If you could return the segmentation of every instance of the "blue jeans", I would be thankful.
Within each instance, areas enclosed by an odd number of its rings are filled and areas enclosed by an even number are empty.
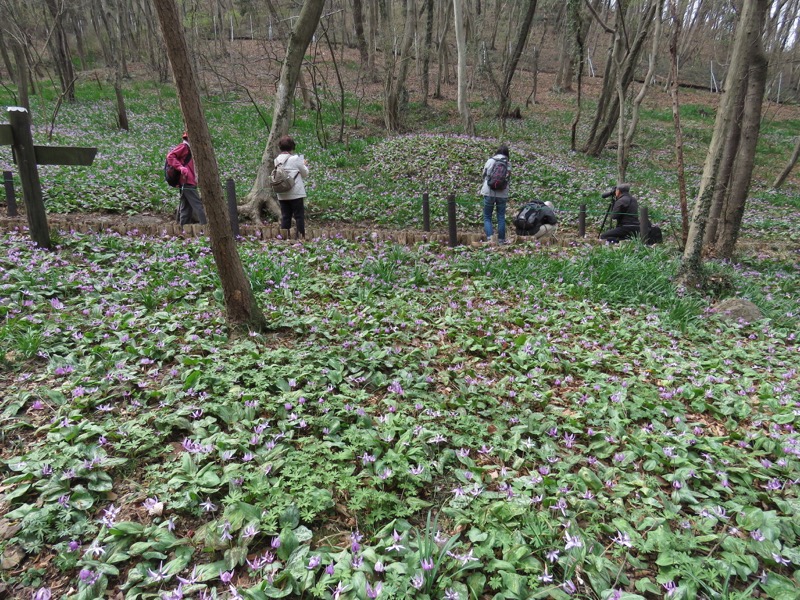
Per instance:
[[[498,242],[504,242],[506,238],[506,229],[505,216],[506,212],[507,198],[497,198],[488,196],[484,196],[483,214],[484,216],[484,228],[487,241],[491,240],[493,234],[492,221],[493,208],[497,206],[497,218]]]

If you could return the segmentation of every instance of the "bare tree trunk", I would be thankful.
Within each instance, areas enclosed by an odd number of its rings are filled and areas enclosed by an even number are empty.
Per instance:
[[[405,85],[410,61],[410,51],[413,40],[415,27],[415,0],[408,0],[403,39],[400,48],[398,57],[394,57],[392,20],[389,11],[388,0],[379,0],[383,30],[385,74],[384,79],[384,117],[385,125],[388,131],[399,131],[401,127],[401,106],[406,102],[405,98],[407,93]],[[395,69],[397,65],[397,74],[395,77]]]
[[[501,10],[501,0],[495,0],[494,16],[493,21],[493,27],[490,44],[490,49],[495,51],[496,47],[496,39],[500,20]]]
[[[0,56],[2,56],[3,63],[5,67],[10,79],[13,80],[15,79],[15,71],[10,58],[6,44],[6,39],[4,35],[0,35]]]
[[[603,93],[599,100],[593,127],[583,151],[592,156],[599,156],[610,138],[617,124],[620,107],[619,92],[615,96],[611,93],[616,87],[617,77],[625,95],[632,82],[639,59],[653,22],[657,4],[656,0],[648,0],[641,6],[639,27],[633,40],[629,41],[628,29],[630,24],[628,14],[623,4],[618,9],[615,36],[623,44],[625,52],[619,61],[609,60],[612,69],[606,69],[604,80],[613,76],[614,85],[604,82]]]
[[[561,4],[557,18],[556,19],[560,29],[558,64],[555,81],[551,90],[555,92],[572,92],[571,85],[574,69],[573,54],[575,37],[572,30],[573,24],[570,19],[570,0]]]
[[[203,191],[202,200],[207,215],[211,248],[222,286],[228,323],[234,329],[266,330],[266,321],[257,304],[237,250],[221,185],[218,167],[196,80],[188,54],[188,49],[175,0],[154,0],[175,78],[182,112],[193,146],[193,155],[198,167],[199,182]]]
[[[678,275],[678,281],[688,287],[694,287],[703,283],[702,258],[704,234],[714,192],[717,187],[724,147],[728,135],[739,116],[738,110],[741,91],[747,85],[747,76],[750,66],[749,54],[757,46],[769,0],[745,0],[737,25],[724,90],[717,113],[714,129],[708,151],[693,212],[687,241]]]
[[[316,107],[314,99],[310,92],[309,88],[302,70],[297,73],[297,86],[300,90],[302,99],[303,107],[307,110],[311,110]],[[291,34],[291,30],[287,28],[274,7],[272,0],[266,0],[268,9],[275,22],[279,37],[282,41],[288,39]],[[279,209],[276,205],[275,210]]]
[[[29,66],[25,54],[24,49],[19,41],[13,40],[13,52],[16,64],[17,86],[19,98],[19,106],[26,108],[30,114],[29,90],[30,82],[30,77]]]
[[[272,215],[279,216],[280,210],[273,196],[269,182],[269,176],[273,168],[273,160],[278,153],[277,143],[281,136],[288,135],[291,109],[295,90],[306,50],[319,23],[325,0],[305,0],[290,36],[287,51],[282,67],[276,96],[270,133],[253,186],[246,198],[246,204],[239,207],[239,213],[255,221],[260,220],[261,208],[265,203]]]
[[[362,0],[353,0],[353,15],[355,32],[359,51],[362,69],[369,64],[369,54],[367,46],[367,42],[364,33],[364,26],[363,7]]]
[[[126,131],[129,129],[129,125],[122,87],[122,80],[124,76],[123,61],[123,43],[120,29],[114,26],[114,16],[109,0],[101,0],[101,16],[107,32],[108,56],[112,62],[108,65],[113,71],[112,78],[117,108],[117,122],[119,128]],[[118,4],[116,8],[118,13],[122,11]]]
[[[458,88],[457,103],[465,134],[471,136],[475,135],[474,123],[470,112],[467,95],[467,36],[463,0],[453,0],[454,10],[454,26],[457,44],[458,64],[457,76]]]
[[[639,92],[633,102],[630,122],[626,131],[623,125],[623,118],[624,106],[621,98],[620,119],[620,143],[618,149],[618,174],[620,182],[626,181],[626,173],[629,162],[630,151],[638,124],[641,105],[645,97],[652,79],[655,73],[656,62],[661,34],[661,17],[665,0],[658,0],[658,5],[655,16],[655,27],[652,38],[652,48],[649,58],[648,70]]]
[[[453,2],[442,2],[440,12],[443,17],[440,24],[440,29],[437,46],[438,68],[436,90],[434,97],[438,99],[442,98],[441,87],[443,82],[448,82],[447,49],[447,37],[453,6]]]
[[[117,35],[119,44],[116,59],[119,64],[120,73],[123,78],[130,78],[127,62],[127,54],[125,46],[129,34],[127,24],[127,18],[129,14],[129,10],[126,4],[126,0],[117,0]]]
[[[519,27],[515,44],[505,64],[502,83],[499,87],[500,113],[500,117],[506,117],[510,113],[511,97],[510,99],[511,86],[519,61],[527,41],[529,35],[537,5],[537,0],[528,0],[527,9]]]
[[[740,142],[741,130],[741,123],[738,118],[732,123],[723,147],[721,161],[711,205],[707,219],[703,242],[704,249],[708,250],[712,247],[717,234],[717,229],[725,200],[734,165],[736,153]],[[736,101],[736,112],[741,113],[744,106],[745,87],[742,87]]]
[[[570,145],[571,151],[576,152],[577,134],[577,130],[580,120],[582,112],[582,87],[585,56],[585,37],[583,33],[588,31],[588,27],[584,28],[577,25],[573,60],[577,62],[577,84],[576,111],[571,126],[571,132]],[[577,23],[581,22],[581,16],[579,4],[580,0],[569,0],[568,7],[568,14],[567,18],[572,20]]]
[[[81,70],[86,70],[86,53],[84,47],[84,40],[81,22],[79,17],[76,15],[74,10],[70,10],[70,19],[72,23],[72,28],[75,36],[78,55],[80,62]]]
[[[110,42],[103,43],[110,32],[110,28],[106,14],[106,10],[101,0],[91,0],[94,4],[90,12],[93,27],[103,54],[106,66],[111,67],[114,63],[114,58],[113,54],[110,50]],[[106,35],[103,32],[105,29]]]
[[[742,221],[747,197],[751,186],[753,169],[760,128],[763,100],[765,93],[769,62],[764,50],[761,36],[758,36],[749,55],[750,65],[742,115],[740,142],[735,158],[731,179],[726,196],[716,237],[714,242],[716,257],[724,259],[732,258]]]
[[[62,93],[69,102],[75,102],[75,92],[74,83],[76,79],[73,67],[66,33],[63,26],[64,7],[63,2],[60,6],[55,0],[46,0],[47,7],[54,21],[52,34],[50,38],[50,46],[60,83]]]
[[[372,82],[378,81],[376,63],[378,18],[378,9],[377,4],[378,0],[367,0],[369,9],[368,48],[369,55],[367,67],[368,76]]]
[[[778,176],[773,183],[772,186],[776,190],[780,188],[797,163],[800,156],[800,136],[799,136],[791,157],[789,161],[783,170]]]
[[[676,164],[680,202],[681,218],[682,247],[685,248],[689,229],[689,220],[684,161],[682,128],[680,118],[678,66],[678,43],[681,27],[681,17],[678,13],[677,6],[677,0],[670,0],[671,18],[673,22],[673,30],[670,39],[670,51],[671,63],[670,88],[672,103],[672,109],[675,132],[675,142]]]
[[[428,100],[430,77],[430,60],[432,49],[433,23],[433,16],[434,4],[433,0],[425,0],[426,22],[424,48],[423,53],[424,53],[422,73],[422,106],[428,106]]]
[[[121,74],[117,71],[114,77],[114,88],[117,107],[117,119],[118,127],[122,130],[129,131],[129,124],[122,87]]]

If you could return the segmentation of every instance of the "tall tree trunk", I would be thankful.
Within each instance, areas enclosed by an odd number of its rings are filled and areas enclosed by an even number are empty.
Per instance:
[[[716,119],[692,215],[687,242],[678,275],[678,281],[688,287],[694,287],[703,283],[702,257],[704,234],[714,192],[718,184],[724,145],[732,127],[739,117],[738,109],[740,105],[737,100],[741,95],[741,91],[747,84],[747,76],[750,66],[750,53],[757,45],[766,12],[769,5],[769,0],[745,0],[737,25],[724,89],[717,112]]]
[[[114,63],[114,59],[113,55],[110,51],[110,42],[104,42],[110,30],[105,9],[100,0],[91,0],[93,4],[92,11],[90,9],[92,25],[98,40],[100,41],[100,45],[106,66],[111,67]]]
[[[457,80],[458,90],[457,103],[465,134],[469,136],[475,136],[474,123],[470,112],[467,95],[467,36],[463,0],[453,0],[454,10],[454,27],[456,36],[458,60]]]
[[[567,1],[560,5],[558,16],[556,18],[560,33],[559,44],[558,64],[556,72],[556,77],[552,89],[555,92],[571,92],[571,88],[572,74],[574,69],[573,54],[575,37],[572,30],[573,24],[570,20],[569,10],[566,10],[569,6],[571,2]]]
[[[424,46],[423,54],[424,53],[422,73],[422,106],[428,106],[428,101],[430,77],[430,61],[432,49],[434,5],[434,0],[425,0],[426,22]]]
[[[64,4],[60,4],[53,0],[46,0],[47,7],[54,21],[52,34],[49,41],[52,54],[61,85],[62,94],[68,102],[75,102],[75,92],[74,83],[76,79],[70,53],[67,36],[63,26]]]
[[[442,2],[440,6],[440,15],[444,15],[440,22],[440,30],[438,38],[437,47],[438,68],[437,75],[436,91],[433,97],[438,99],[442,98],[441,87],[443,82],[445,83],[449,82],[448,76],[447,53],[447,37],[453,6],[453,2]]]
[[[537,5],[537,0],[528,0],[527,9],[519,27],[514,45],[505,64],[502,83],[499,87],[500,117],[505,118],[510,113],[511,97],[511,87],[519,61],[526,44],[531,28],[533,19]]]
[[[789,161],[783,170],[778,176],[773,183],[772,186],[776,190],[780,188],[797,163],[800,158],[800,136],[798,136],[794,150]]]
[[[112,78],[117,108],[117,121],[119,128],[127,131],[129,127],[122,86],[122,82],[125,72],[123,68],[123,43],[120,29],[114,26],[114,16],[110,0],[101,0],[102,12],[101,16],[107,30],[108,54],[112,62],[109,66],[113,71]],[[121,10],[118,4],[116,8],[118,14]],[[119,16],[116,21],[119,22]]]
[[[119,63],[120,73],[123,78],[130,78],[127,62],[127,52],[125,46],[127,39],[129,35],[127,23],[127,18],[129,14],[129,10],[126,4],[126,0],[117,0],[117,33],[119,46],[118,47],[118,53],[116,59]]]
[[[738,118],[732,123],[723,148],[720,166],[705,229],[703,242],[703,246],[706,251],[712,247],[717,234],[717,229],[730,182],[736,154],[740,142],[741,130],[741,123]],[[736,112],[741,113],[744,107],[745,88],[742,87],[736,100]]]
[[[313,110],[316,106],[315,101],[307,83],[302,68],[297,75],[297,86],[300,90],[302,99],[303,107],[307,110]],[[278,36],[282,40],[288,39],[291,34],[291,30],[287,30],[283,20],[277,12],[272,0],[266,0],[268,9],[272,17],[275,21],[278,32]],[[277,205],[273,209],[278,210]]]
[[[366,39],[364,33],[364,28],[363,5],[362,0],[353,0],[353,15],[355,32],[361,63],[361,67],[364,68],[368,65],[369,59],[369,54]]]
[[[260,220],[261,208],[265,203],[274,216],[280,216],[280,210],[273,196],[269,182],[269,176],[273,168],[273,162],[278,153],[277,141],[289,132],[290,114],[296,87],[306,50],[318,25],[326,0],[305,0],[290,36],[286,54],[283,63],[275,99],[271,130],[256,176],[253,186],[246,198],[246,204],[239,207],[239,213],[256,221]]]
[[[129,129],[129,124],[122,86],[122,79],[120,71],[116,71],[114,78],[114,87],[117,110],[117,120],[118,126],[121,130],[128,131]]]
[[[490,44],[490,49],[495,51],[496,47],[496,40],[500,18],[501,13],[502,15],[501,6],[501,0],[495,0],[494,15],[492,21],[493,26]]]
[[[16,74],[6,46],[6,36],[0,34],[0,56],[2,56],[3,63],[8,74],[11,80],[15,80]]]
[[[769,62],[764,50],[761,36],[758,36],[749,55],[750,66],[741,124],[740,143],[736,154],[731,176],[714,244],[717,258],[731,259],[739,235],[747,197],[751,186],[757,144],[759,136],[763,101],[765,93]]]
[[[19,100],[19,106],[26,108],[30,114],[29,90],[30,84],[30,74],[29,67],[23,47],[17,40],[13,40],[13,50],[16,66],[17,85]]]
[[[371,81],[378,82],[378,77],[376,65],[377,40],[378,22],[378,11],[377,2],[380,0],[367,0],[369,9],[368,32],[368,50],[369,54],[367,68],[367,74]]]
[[[623,126],[624,116],[624,106],[621,98],[620,119],[619,129],[620,133],[620,142],[618,148],[618,182],[626,181],[626,173],[629,162],[629,157],[638,124],[641,105],[645,97],[651,81],[655,73],[656,62],[661,34],[661,17],[665,0],[658,0],[655,18],[655,26],[652,37],[652,48],[649,58],[648,69],[639,92],[633,102],[631,110],[631,119],[627,129]]]
[[[386,130],[395,132],[401,130],[401,107],[405,102],[406,92],[406,81],[410,60],[410,51],[413,40],[415,27],[415,0],[408,0],[403,38],[398,57],[394,57],[393,40],[393,29],[388,0],[379,0],[383,27],[385,75],[384,80],[384,118]],[[395,76],[395,67],[397,67],[397,73]]]
[[[87,66],[86,61],[86,53],[84,47],[84,40],[81,22],[79,17],[75,14],[75,10],[71,9],[69,12],[72,27],[75,37],[77,49],[81,70],[86,70]]]
[[[580,120],[582,112],[582,85],[585,59],[586,55],[585,48],[585,36],[582,32],[588,32],[588,26],[584,29],[580,24],[582,20],[580,9],[580,0],[568,0],[568,19],[572,20],[576,24],[575,31],[576,35],[573,59],[577,64],[577,84],[576,111],[571,126],[570,148],[574,153],[576,150],[577,138],[577,130]]]
[[[681,28],[681,17],[677,9],[677,0],[670,0],[671,19],[673,23],[673,29],[670,41],[671,72],[670,77],[670,89],[675,137],[676,168],[677,172],[681,218],[681,234],[682,248],[685,248],[687,240],[689,227],[689,218],[685,174],[682,128],[680,118],[678,57],[678,44]]]
[[[628,20],[629,11],[624,3],[620,4],[617,13],[616,27],[614,31],[616,43],[621,43],[625,50],[620,61],[610,60],[611,70],[607,69],[604,78],[603,94],[599,100],[593,127],[583,151],[592,156],[599,156],[610,138],[617,124],[620,107],[620,95],[611,93],[617,88],[617,77],[624,97],[632,82],[646,40],[652,26],[657,5],[657,0],[649,0],[641,6],[639,16],[639,27],[631,43],[627,31],[631,24]],[[613,77],[612,82],[606,85],[605,79]]]
[[[197,165],[203,203],[208,219],[208,226],[211,247],[221,282],[228,322],[233,329],[265,330],[266,321],[257,304],[237,250],[221,185],[217,163],[195,76],[188,54],[188,49],[175,0],[154,0],[175,78],[182,112],[193,146],[193,155]]]

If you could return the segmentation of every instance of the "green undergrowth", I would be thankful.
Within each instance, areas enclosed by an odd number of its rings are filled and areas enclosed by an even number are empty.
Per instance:
[[[19,234],[3,234],[0,283],[0,354],[3,503],[9,528],[0,550],[23,561],[4,581],[22,597],[57,584],[62,597],[85,600],[119,592],[126,598],[419,598],[423,599],[672,598],[795,598],[800,574],[798,476],[798,274],[794,261],[754,256],[739,264],[712,265],[733,291],[758,303],[768,318],[752,324],[727,322],[707,312],[712,301],[672,285],[677,258],[665,249],[626,244],[616,247],[539,248],[529,245],[474,249],[318,240],[299,245],[242,242],[240,251],[270,331],[229,339],[210,251],[203,240],[160,240],[112,235],[61,235],[57,252],[40,252]]]

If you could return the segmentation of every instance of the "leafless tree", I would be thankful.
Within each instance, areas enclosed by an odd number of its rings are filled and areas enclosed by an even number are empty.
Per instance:
[[[704,247],[704,237],[715,194],[719,188],[727,188],[731,182],[728,178],[721,178],[725,159],[732,160],[731,153],[725,150],[731,139],[740,136],[738,121],[743,120],[742,128],[748,136],[757,135],[762,97],[755,98],[766,60],[761,39],[765,16],[769,6],[769,0],[744,0],[736,29],[723,95],[720,102],[689,229],[689,233],[678,276],[679,282],[691,287],[703,284],[702,258]],[[742,171],[736,178],[736,182],[745,187],[736,194],[747,196],[752,172],[752,156],[747,156],[756,146],[751,136],[742,147],[743,156],[739,164]],[[728,234],[734,244],[738,230],[731,229]],[[731,208],[736,211],[739,206],[735,205]],[[755,115],[756,104],[759,110]],[[755,116],[755,125],[751,122]]]
[[[458,88],[457,103],[465,134],[473,137],[475,133],[474,123],[470,111],[467,94],[467,27],[465,11],[464,0],[453,0],[454,12],[454,26],[456,38],[458,63],[457,72],[457,84]]]
[[[306,51],[320,20],[326,0],[305,0],[290,35],[286,54],[282,67],[277,91],[275,96],[272,126],[253,186],[246,199],[245,204],[239,207],[239,214],[256,221],[260,219],[261,209],[265,204],[268,208],[269,212],[276,216],[280,216],[280,210],[272,194],[269,182],[269,176],[273,168],[273,162],[277,153],[277,141],[289,132],[290,114],[295,90]]]
[[[655,21],[654,16],[660,0],[645,0],[637,4],[629,0],[620,0],[615,11],[615,25],[613,29],[604,23],[597,13],[592,11],[596,19],[606,32],[612,34],[612,42],[606,65],[602,91],[598,101],[595,116],[583,152],[593,156],[599,156],[612,134],[619,120],[620,96],[625,97],[633,80],[645,42]]]
[[[383,40],[384,64],[384,122],[387,130],[395,132],[401,129],[401,109],[407,101],[406,79],[411,61],[411,49],[414,36],[416,21],[415,0],[407,0],[402,41],[398,53],[394,47],[394,31],[392,13],[389,0],[379,0],[379,5],[383,28],[382,33]]]
[[[211,248],[222,285],[228,323],[234,329],[266,330],[266,321],[257,304],[237,250],[221,185],[218,167],[196,80],[188,54],[188,49],[175,0],[154,0],[176,82],[181,108],[193,146],[193,155],[198,167],[199,182],[203,192],[203,204],[207,214]]]
[[[675,132],[675,148],[681,217],[682,247],[686,246],[689,228],[689,220],[683,147],[683,134],[680,117],[679,86],[678,42],[680,37],[682,16],[678,11],[677,0],[670,0],[670,17],[672,25],[669,48],[671,61],[670,84],[670,90],[672,105],[673,120]]]

